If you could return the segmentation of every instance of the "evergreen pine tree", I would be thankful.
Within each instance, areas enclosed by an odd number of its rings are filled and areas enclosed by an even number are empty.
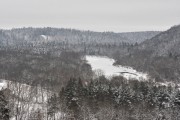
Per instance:
[[[81,101],[82,103],[81,99],[83,87],[81,80],[71,79],[70,80],[67,85],[65,89],[65,92],[66,104],[69,110],[70,110],[74,112],[72,113],[74,117],[74,118],[79,119],[81,119],[81,114],[80,116],[81,110]]]
[[[48,115],[50,115],[50,116],[55,118],[55,113],[58,112],[59,109],[58,104],[58,100],[56,95],[53,95],[48,101],[48,106],[49,104],[48,111]]]
[[[9,120],[9,116],[10,118],[9,113],[8,104],[8,100],[6,100],[6,98],[4,94],[4,91],[0,91],[0,120]]]

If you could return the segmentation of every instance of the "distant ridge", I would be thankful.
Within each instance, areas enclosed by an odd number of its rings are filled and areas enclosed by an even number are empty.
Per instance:
[[[44,28],[34,28],[28,27],[30,28],[16,28],[9,30],[0,30],[0,42],[6,43],[7,39],[10,45],[16,44],[18,41],[18,44],[24,42],[25,40],[28,44],[28,42],[37,41],[41,38],[38,37],[42,35],[49,36],[50,36],[52,41],[67,41],[73,44],[80,42],[92,43],[92,42],[104,44],[107,43],[114,44],[118,44],[123,42],[132,44],[139,43],[151,38],[160,33],[160,31],[154,31],[134,32],[117,33],[111,32],[104,32],[84,31],[72,29],[58,28],[52,28],[48,27]]]

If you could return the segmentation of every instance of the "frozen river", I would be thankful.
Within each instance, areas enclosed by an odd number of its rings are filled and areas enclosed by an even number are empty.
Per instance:
[[[107,57],[97,56],[93,56],[87,55],[86,58],[87,62],[91,65],[93,71],[94,70],[102,70],[105,76],[108,77],[120,75],[123,76],[128,79],[132,78],[136,79],[141,80],[147,79],[147,74],[140,72],[139,72],[134,69],[130,67],[120,66],[121,65],[117,66],[114,66],[113,63],[115,62],[114,59],[111,59]]]

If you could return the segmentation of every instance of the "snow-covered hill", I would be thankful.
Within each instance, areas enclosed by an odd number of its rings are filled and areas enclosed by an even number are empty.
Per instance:
[[[41,87],[42,86],[31,86],[26,84],[22,84],[20,83],[7,80],[2,80],[1,78],[0,83],[0,89],[2,90],[6,90],[8,91],[6,95],[9,100],[9,104],[11,113],[11,120],[15,120],[16,116],[18,120],[20,120],[22,117],[22,120],[28,120],[31,118],[35,117],[39,114],[41,114],[42,118],[45,119],[47,118],[48,103],[48,99],[52,96],[53,93],[50,91]],[[56,115],[59,119],[59,116],[61,116],[61,113],[57,113]],[[49,117],[49,120],[51,120],[51,117]]]

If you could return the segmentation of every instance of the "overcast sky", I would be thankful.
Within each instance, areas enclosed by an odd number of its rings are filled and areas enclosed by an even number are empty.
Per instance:
[[[172,26],[180,23],[180,0],[0,0],[0,28],[5,28],[5,29],[9,28],[22,27],[45,27],[72,28],[84,30],[103,31],[125,32],[132,31],[162,30],[165,30]]]

